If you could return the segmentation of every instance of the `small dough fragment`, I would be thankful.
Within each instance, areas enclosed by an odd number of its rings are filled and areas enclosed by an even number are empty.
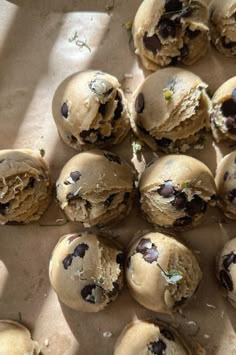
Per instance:
[[[9,150],[0,150],[0,224],[13,223],[28,223],[39,219],[48,206],[51,195],[51,183],[47,164],[41,157],[39,153],[33,151],[28,149],[13,149]]]
[[[232,142],[236,142],[236,76],[231,78],[221,85],[217,90],[214,95],[212,99],[211,122],[211,126],[213,135],[217,143],[223,141],[228,140]]]
[[[52,109],[54,118],[59,134],[64,142],[71,147],[80,151],[98,147],[103,148],[119,143],[124,139],[130,128],[127,102],[119,83],[115,77],[100,71],[89,70],[80,72],[72,75],[67,78],[60,84],[55,93],[53,100]]]
[[[9,320],[0,320],[0,354],[5,355],[39,355],[40,351],[38,343],[31,339],[31,335],[28,329],[21,324],[17,322]]]
[[[130,211],[132,203],[134,173],[129,165],[118,156],[110,152],[98,150],[92,150],[80,153],[69,160],[63,168],[56,184],[57,192],[57,197],[61,207],[71,221],[79,221],[86,227],[94,226],[96,225],[101,226],[112,223],[117,222],[126,216]]]
[[[67,234],[61,238],[55,247],[50,261],[49,270],[49,276],[51,284],[57,294],[59,300],[69,307],[82,312],[97,312],[103,309],[110,303],[116,299],[123,285],[123,268],[124,256],[123,252],[119,249],[110,241],[91,232],[89,233],[85,232],[81,233]]]
[[[198,59],[206,54],[209,45],[208,34],[209,30],[208,25],[208,8],[204,0],[144,0],[141,4],[136,14],[132,28],[134,43],[136,49],[136,53],[141,59],[143,65],[147,70],[155,71],[161,67],[182,63],[186,65],[193,65]]]
[[[133,95],[133,99],[131,117],[131,125],[135,134],[150,147],[153,151],[160,150],[171,153],[180,151],[184,152],[189,149],[191,145],[198,144],[203,137],[203,129],[210,128],[210,113],[211,103],[206,91],[207,85],[196,75],[188,71],[176,68],[166,68],[151,75],[142,83],[138,87]]]
[[[141,208],[148,221],[162,227],[178,230],[188,229],[197,225],[201,222],[206,212],[208,205],[215,205],[216,189],[214,179],[212,174],[208,167],[200,161],[194,158],[184,155],[167,155],[157,159],[154,163],[147,167],[141,177],[139,184],[140,198]]]
[[[126,278],[129,290],[134,299],[143,306],[153,311],[163,313],[170,313],[175,311],[191,298],[196,291],[202,277],[202,273],[196,258],[188,248],[173,238],[158,232],[153,232],[145,235],[137,240],[131,247],[128,254],[126,268]]]
[[[212,0],[209,6],[210,20],[210,31],[211,39],[217,50],[223,54],[229,57],[236,55],[236,4],[235,0]]]

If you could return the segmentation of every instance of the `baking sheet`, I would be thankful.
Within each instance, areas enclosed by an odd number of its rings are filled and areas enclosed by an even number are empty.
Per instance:
[[[102,70],[112,74],[119,78],[129,100],[133,89],[150,73],[143,71],[129,46],[129,34],[124,25],[128,21],[132,20],[141,0],[131,0],[127,1],[91,0],[18,0],[6,1],[0,0],[0,69],[1,73],[0,88],[0,149],[13,148],[23,148],[44,149],[46,153],[45,158],[49,164],[54,182],[62,167],[76,152],[61,142],[58,136],[51,112],[52,97],[57,86],[64,78],[77,71],[89,68]],[[225,354],[236,354],[236,310],[222,297],[214,275],[214,259],[217,252],[228,239],[235,237],[235,223],[227,221],[217,209],[210,209],[202,226],[178,236],[196,252],[204,273],[203,281],[193,301],[179,313],[172,316],[161,316],[145,309],[132,300],[125,288],[116,302],[97,314],[85,314],[71,310],[60,304],[49,283],[48,274],[48,265],[51,253],[58,239],[64,234],[82,229],[80,225],[75,223],[64,223],[64,216],[53,200],[45,215],[40,222],[25,226],[0,226],[0,318],[20,320],[29,327],[35,340],[40,344],[43,354],[66,355],[80,354],[109,355],[113,353],[114,344],[123,327],[129,322],[138,318],[150,317],[166,320],[179,327],[188,340],[195,348],[200,344],[209,355]],[[205,57],[189,68],[209,84],[210,91],[214,92],[218,86],[235,74],[235,59],[225,58],[212,48]],[[140,217],[139,211],[134,207],[131,215],[118,226],[108,229],[110,237],[119,239],[125,248],[136,235],[153,228]],[[191,150],[188,154],[197,157],[209,166],[213,173],[222,156],[233,149],[226,144],[216,146],[208,135],[204,151]],[[129,135],[124,143],[112,150],[127,159],[132,158]],[[86,44],[82,46],[72,40],[77,31],[78,40]],[[147,161],[153,157],[151,152],[145,154]],[[105,337],[103,332],[111,332],[111,337]],[[132,74],[133,78],[125,78],[125,74]]]

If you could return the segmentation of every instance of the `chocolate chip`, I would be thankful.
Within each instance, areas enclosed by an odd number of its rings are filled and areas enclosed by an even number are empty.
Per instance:
[[[192,200],[186,203],[186,205],[185,209],[187,213],[191,216],[193,216],[200,213],[204,213],[206,211],[207,207],[207,203],[197,195],[194,195]]]
[[[181,193],[177,193],[174,200],[172,202],[171,200],[171,204],[178,210],[181,210],[185,208],[187,203],[187,198],[185,193],[183,192],[179,192]]]
[[[147,249],[152,247],[152,243],[150,239],[142,238],[139,242],[136,248],[137,252],[141,253],[145,253],[145,252]]]
[[[232,92],[232,99],[235,103],[236,101],[236,87]]]
[[[68,118],[69,111],[68,107],[69,106],[65,103],[64,102],[61,108],[61,113],[64,118]]]
[[[166,344],[160,339],[156,340],[158,341],[152,342],[150,343],[148,347],[148,348],[153,354],[158,355],[163,355],[165,354]]]
[[[180,57],[183,58],[187,56],[189,52],[189,50],[186,44],[184,44],[182,48],[180,50]]]
[[[62,262],[64,267],[64,269],[65,269],[67,270],[70,265],[71,265],[73,260],[73,256],[72,254],[68,254],[63,260]]]
[[[70,175],[71,179],[75,182],[76,182],[80,179],[81,175],[82,174],[78,171],[73,171],[75,172],[71,172]]]
[[[128,201],[130,197],[130,193],[129,192],[125,192],[124,195],[123,200],[124,202],[128,202]]]
[[[117,163],[121,165],[121,160],[119,156],[118,158],[118,156],[111,153],[110,153],[106,152],[108,153],[104,153],[104,155],[109,161]]]
[[[229,99],[227,100],[222,103],[221,110],[224,116],[226,117],[230,116],[234,116],[236,113],[236,103],[233,99]]]
[[[74,248],[73,256],[75,257],[79,257],[83,258],[84,257],[86,252],[89,248],[87,244],[83,243],[78,245],[77,245],[75,249]]]
[[[182,2],[179,0],[166,0],[165,3],[165,11],[168,12],[180,11],[182,8]]]
[[[157,191],[162,197],[167,198],[172,197],[174,195],[175,191],[172,181],[169,180],[164,183],[165,184],[160,185],[160,188],[157,189]]]
[[[165,328],[162,328],[160,331],[161,334],[166,338],[171,341],[175,341],[174,335],[171,333],[173,332],[171,332]]]
[[[158,28],[160,36],[165,39],[169,37],[169,36],[173,38],[176,36],[176,27],[175,22],[169,19],[164,19],[160,21],[158,25]]]
[[[135,111],[140,114],[141,113],[143,112],[145,105],[144,97],[143,93],[139,93],[135,100]]]
[[[2,215],[6,215],[7,211],[9,208],[10,205],[11,204],[7,203],[2,204],[4,203],[0,203],[0,214]]]
[[[117,92],[115,99],[116,101],[117,99],[117,106],[114,113],[113,120],[116,120],[120,118],[122,114],[123,110],[122,98],[119,92]]]
[[[233,201],[236,197],[236,188],[232,189],[228,194],[228,198],[230,202],[234,202]]]
[[[161,139],[157,139],[155,140],[158,146],[162,147],[163,148],[168,148],[169,146],[172,142],[172,140],[167,138],[163,138]]]
[[[96,132],[98,131],[94,129],[90,129],[88,130],[84,130],[80,132],[80,136],[83,140],[86,143],[90,144],[94,142],[95,140],[96,142],[97,138],[96,136],[98,132]],[[93,134],[93,142],[91,141],[91,139],[90,135]]]
[[[225,120],[225,124],[228,130],[231,134],[236,134],[236,114],[233,116],[228,116]]]
[[[179,227],[186,226],[192,223],[192,217],[188,216],[184,216],[184,217],[179,218],[176,220],[175,221],[173,225],[176,227]]]
[[[193,31],[188,28],[187,27],[186,32],[187,36],[191,39],[193,39],[197,37],[201,32],[200,30],[195,30]]]
[[[30,177],[29,179],[28,186],[32,188],[34,188],[35,184],[36,181],[34,177]]]
[[[143,42],[145,47],[149,50],[153,52],[153,54],[156,54],[159,50],[160,52],[161,47],[161,43],[157,35],[155,34],[152,36],[151,37],[147,36],[147,32],[145,32],[145,34],[143,38]]]
[[[117,194],[111,194],[105,201],[104,203],[105,207],[109,207],[111,204],[113,200],[116,195]]]
[[[123,265],[125,260],[125,255],[123,253],[119,253],[116,257],[116,263],[120,265]]]
[[[118,294],[119,290],[119,286],[118,282],[113,282],[113,289],[109,291],[108,292],[107,294],[109,298],[113,297]]]
[[[226,271],[229,271],[229,267],[232,263],[235,264],[236,262],[236,254],[233,253],[235,252],[230,252],[232,253],[223,256],[223,266]]]
[[[230,291],[233,291],[233,283],[231,277],[225,270],[221,270],[219,274],[220,282],[222,286],[226,289]]]
[[[81,291],[81,296],[82,294],[83,299],[89,303],[95,304],[96,303],[102,303],[105,299],[105,292],[103,288],[99,286],[92,284],[94,285],[88,285],[84,287]]]
[[[229,173],[230,172],[226,171],[223,178],[224,180],[225,181],[226,181],[229,175]]]
[[[106,112],[106,109],[107,103],[102,104],[102,102],[99,107],[99,108],[98,112],[101,113],[102,116],[104,116]]]
[[[131,264],[131,257],[128,257],[126,266],[127,268],[128,270]]]

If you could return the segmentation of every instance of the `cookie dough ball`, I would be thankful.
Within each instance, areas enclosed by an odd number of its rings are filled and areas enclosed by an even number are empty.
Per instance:
[[[20,324],[16,322],[8,320],[0,320],[0,354],[7,355],[31,354],[38,355],[40,351],[38,343],[32,340],[30,333],[27,328]]]
[[[216,182],[217,192],[218,197],[217,204],[222,210],[226,217],[233,219],[236,219],[236,150],[223,158],[219,165],[217,169],[215,181]]]
[[[131,123],[134,133],[154,151],[160,149],[166,152],[170,152],[185,151],[190,148],[190,145],[197,144],[202,140],[202,129],[210,127],[210,121],[209,112],[211,103],[206,92],[207,85],[196,75],[188,71],[176,68],[166,68],[151,75],[137,88],[133,96]]]
[[[51,284],[57,294],[58,298],[67,306],[76,310],[84,312],[96,312],[104,309],[107,305],[117,298],[119,292],[123,285],[123,264],[124,256],[122,251],[116,247],[108,240],[92,233],[76,233],[63,236],[55,247],[51,259],[49,269],[49,275]]]
[[[196,291],[202,276],[202,273],[196,258],[188,248],[173,238],[163,234],[155,232],[156,233],[149,233],[139,239],[132,245],[128,255],[126,271],[126,279],[131,294],[136,301],[148,309],[157,312],[166,313],[170,313],[174,311],[193,296]]]
[[[139,185],[141,207],[148,221],[152,223],[166,228],[181,229],[192,227],[200,223],[206,212],[208,204],[215,205],[215,196],[216,190],[213,176],[207,166],[201,162],[191,157],[183,155],[168,155],[158,159],[146,169],[141,177]]]
[[[14,149],[10,150],[0,150],[0,224],[12,223],[16,222],[23,223],[27,223],[33,221],[38,220],[45,211],[48,205],[50,199],[51,185],[49,176],[48,167],[45,162],[38,153],[25,149],[19,150]]]
[[[127,103],[118,81],[115,77],[103,72],[90,70],[77,73],[64,80],[59,86],[54,95],[52,109],[54,118],[59,134],[64,142],[73,148],[80,150],[90,149],[96,147],[107,147],[121,142],[128,132],[130,127]]]
[[[227,297],[233,306],[236,308],[236,238],[234,238],[226,243],[223,249],[220,254],[217,258],[217,269],[218,271],[217,276],[219,280],[221,285],[224,289]]]
[[[147,69],[154,71],[161,67],[180,62],[187,65],[190,65],[197,61],[201,56],[204,56],[208,48],[208,11],[207,6],[204,1],[200,0],[193,1],[187,0],[144,0],[141,4],[136,14],[132,28],[133,37],[137,55],[141,58],[143,66]]]
[[[167,324],[161,323],[145,320],[139,320],[129,324],[124,328],[117,341],[115,347],[114,355],[141,355],[145,354],[152,355],[191,355],[191,352],[183,340],[175,330],[171,328]]]
[[[223,0],[225,1],[217,0],[212,0],[210,6],[210,31],[211,39],[218,51],[227,56],[235,56],[236,54],[236,4],[235,0]]]
[[[214,138],[218,142],[228,140],[235,142],[236,140],[236,76],[227,81],[221,85],[215,93],[212,99],[211,122],[211,126]]]
[[[56,185],[57,189],[57,197],[61,207],[64,211],[69,219],[73,221],[78,221],[83,223],[85,227],[97,225],[101,226],[118,221],[125,217],[130,211],[132,202],[133,178],[134,176],[130,166],[116,155],[110,152],[95,150],[78,154],[68,161],[62,170]]]

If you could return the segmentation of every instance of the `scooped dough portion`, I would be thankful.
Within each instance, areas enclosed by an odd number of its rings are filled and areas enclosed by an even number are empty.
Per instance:
[[[180,62],[186,65],[191,65],[201,57],[205,55],[208,48],[208,9],[204,0],[197,0],[193,1],[187,0],[144,0],[141,4],[136,14],[132,28],[134,43],[136,49],[136,53],[141,59],[143,65],[146,69],[154,71],[161,67],[169,65],[173,65]]]
[[[55,247],[51,259],[49,269],[49,275],[51,284],[60,300],[69,307],[84,312],[96,312],[101,310],[108,304],[117,298],[119,292],[123,285],[123,266],[124,256],[123,252],[108,240],[93,233],[76,233],[63,236]]]
[[[41,157],[39,154],[31,150],[21,149],[14,149],[10,150],[0,150],[0,224],[12,223],[16,222],[23,223],[28,223],[39,219],[46,209],[50,200],[51,184],[47,164]]]
[[[217,258],[217,272],[218,270],[217,276],[223,289],[224,289],[226,295],[228,299],[235,308],[236,308],[236,238],[233,239],[227,242],[220,253]]]
[[[227,56],[235,56],[236,54],[236,4],[235,0],[212,0],[209,7],[210,11],[210,31],[211,39],[218,51]]]
[[[212,99],[211,122],[211,126],[214,138],[218,142],[226,140],[236,142],[236,76],[235,76],[224,83],[218,88],[214,95]]]
[[[236,219],[236,150],[223,158],[218,167],[217,170],[215,179],[216,183],[218,199],[217,200],[217,205],[221,208],[223,212],[227,217],[232,219]]]
[[[54,118],[59,134],[64,142],[73,148],[80,150],[85,150],[97,147],[107,147],[121,142],[128,132],[130,127],[127,103],[118,81],[115,77],[100,71],[89,70],[80,72],[66,78],[58,87],[54,95],[52,109]]]
[[[159,149],[165,152],[184,152],[190,148],[192,144],[198,144],[203,137],[203,129],[210,128],[210,109],[211,105],[210,100],[206,92],[207,85],[196,75],[188,71],[176,68],[166,68],[151,75],[137,88],[133,96],[131,119],[131,125],[135,134],[153,150],[155,151]]]
[[[63,209],[70,220],[82,222],[85,227],[97,225],[104,225],[118,221],[126,216],[130,212],[132,201],[133,181],[134,175],[131,167],[118,156],[110,152],[97,150],[92,150],[78,154],[68,161],[62,170],[56,185],[57,189],[57,197],[61,207]]]
[[[139,239],[132,245],[128,254],[126,270],[126,278],[129,290],[135,300],[145,307],[155,312],[170,313],[182,306],[185,302],[191,298],[196,291],[202,276],[202,272],[196,259],[192,252],[185,246],[173,238],[163,234],[155,232],[156,233],[149,233]]]
[[[38,343],[32,340],[30,333],[24,326],[17,322],[8,320],[0,320],[0,354],[5,355],[39,355],[40,351]]]
[[[206,212],[208,205],[215,205],[215,200],[216,188],[212,174],[206,165],[194,158],[184,155],[168,155],[157,159],[154,163],[147,168],[142,175],[139,183],[140,199],[141,207],[148,221],[152,223],[166,228],[170,228],[178,230],[193,227],[200,223]]]

